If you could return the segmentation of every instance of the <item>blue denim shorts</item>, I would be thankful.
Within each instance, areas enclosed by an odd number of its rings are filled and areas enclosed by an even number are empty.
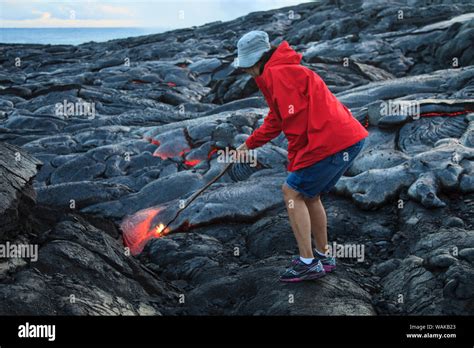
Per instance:
[[[290,173],[286,180],[286,185],[308,198],[313,198],[322,193],[328,193],[336,184],[340,178],[350,166],[363,147],[365,139],[363,139],[351,146],[325,158],[308,167],[303,168]]]

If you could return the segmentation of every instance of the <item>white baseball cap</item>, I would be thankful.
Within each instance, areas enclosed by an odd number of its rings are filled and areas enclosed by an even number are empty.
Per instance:
[[[232,64],[236,68],[247,68],[253,66],[261,58],[263,54],[271,49],[269,38],[267,33],[263,31],[255,30],[247,33],[241,37],[237,44],[238,53],[237,57]]]

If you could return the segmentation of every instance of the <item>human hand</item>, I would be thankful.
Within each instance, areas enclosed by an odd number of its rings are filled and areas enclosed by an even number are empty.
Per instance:
[[[236,148],[236,152],[237,158],[245,158],[246,155],[247,157],[247,151],[249,150],[245,142]]]

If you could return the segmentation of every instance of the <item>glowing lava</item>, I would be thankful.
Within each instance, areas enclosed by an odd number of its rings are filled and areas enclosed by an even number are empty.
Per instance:
[[[197,159],[193,159],[195,160],[187,160],[183,163],[188,166],[193,167],[201,162],[201,160]]]
[[[168,228],[165,229],[165,225],[161,223],[159,225],[155,227],[155,236],[157,237],[161,237],[169,233],[170,229]]]
[[[161,223],[152,227],[152,222],[161,209],[151,208],[140,211],[133,215],[128,217],[122,222],[121,227],[123,234],[124,244],[129,247],[132,255],[137,255],[142,251],[148,241],[153,238],[158,238],[162,237],[170,232],[169,228],[164,229],[165,225]]]
[[[154,151],[153,156],[158,157],[159,157],[164,160],[175,157],[182,157],[188,152],[192,149],[189,148],[185,148],[185,149],[178,152],[174,152],[173,150],[175,149],[169,149],[169,151],[164,151],[159,147]]]
[[[145,136],[144,139],[152,144],[159,146],[160,146],[160,141],[157,140],[152,138],[152,137]]]
[[[214,147],[208,154],[208,159],[211,159],[212,155],[218,151],[218,149]]]

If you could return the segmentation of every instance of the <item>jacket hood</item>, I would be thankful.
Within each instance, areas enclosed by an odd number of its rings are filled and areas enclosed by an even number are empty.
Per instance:
[[[268,67],[276,65],[287,64],[299,64],[302,58],[302,54],[297,53],[296,51],[291,48],[287,41],[283,41],[277,48],[269,60],[265,65],[265,67]]]

